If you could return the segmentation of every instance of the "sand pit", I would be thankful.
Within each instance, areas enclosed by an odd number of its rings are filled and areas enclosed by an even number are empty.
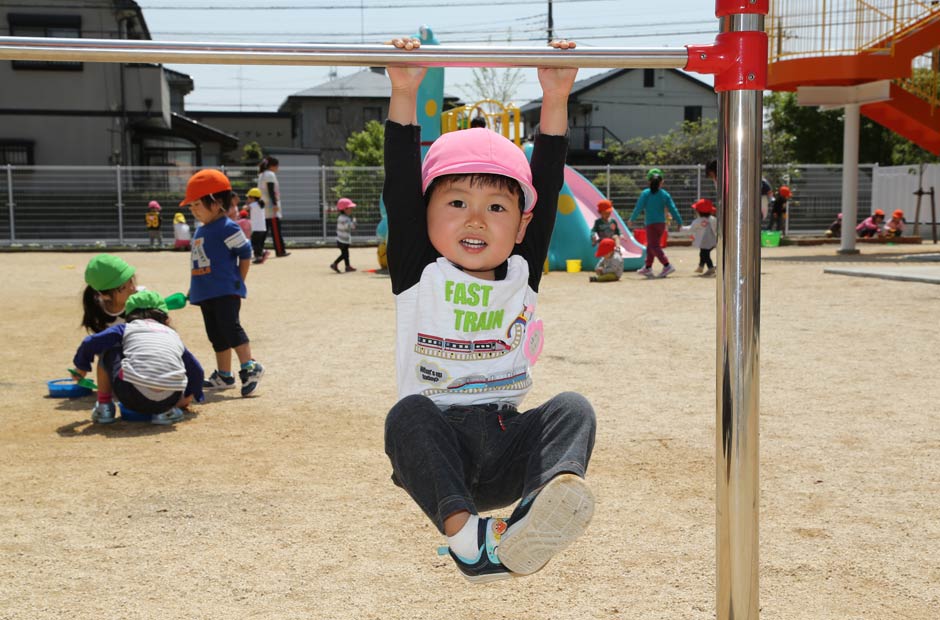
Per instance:
[[[588,286],[586,274],[551,273],[543,282],[540,307],[547,339],[527,404],[533,406],[561,390],[585,393],[597,410],[599,431],[588,478],[599,500],[593,524],[581,541],[532,577],[486,586],[469,586],[435,549],[441,540],[404,492],[392,485],[382,442],[384,415],[395,399],[392,298],[388,278],[363,272],[338,275],[328,269],[336,250],[301,250],[252,268],[242,317],[257,356],[269,369],[255,397],[242,400],[233,390],[213,396],[174,427],[119,423],[107,428],[90,425],[91,399],[46,399],[45,380],[63,377],[79,341],[81,275],[90,253],[17,253],[0,255],[4,283],[0,319],[7,354],[1,381],[7,397],[0,418],[0,619],[198,618],[345,619],[709,619],[714,617],[714,486],[715,281],[693,276],[697,250],[670,248],[678,273],[663,281],[647,281],[630,274],[620,283]],[[822,269],[839,262],[832,247],[764,250],[761,336],[761,617],[765,619],[935,620],[940,612],[940,409],[937,398],[940,286],[828,275]],[[187,289],[187,254],[125,253],[138,270],[140,283],[165,294]],[[213,357],[197,309],[189,307],[172,316],[185,342],[209,370]],[[858,260],[893,262],[898,248],[867,248]],[[353,249],[354,266],[375,266],[374,249]]]

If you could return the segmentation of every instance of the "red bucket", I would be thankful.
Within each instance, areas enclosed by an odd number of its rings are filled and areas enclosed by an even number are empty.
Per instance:
[[[646,232],[645,228],[639,228],[632,231],[634,238],[636,242],[643,245],[647,245],[647,239]],[[668,231],[664,230],[661,241],[661,247],[666,247],[668,239]]]

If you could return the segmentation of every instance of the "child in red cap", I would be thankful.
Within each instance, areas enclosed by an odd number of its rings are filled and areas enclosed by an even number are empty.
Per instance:
[[[253,359],[249,338],[240,323],[241,300],[247,296],[245,282],[251,263],[252,249],[241,228],[225,215],[233,203],[233,194],[230,182],[224,173],[215,169],[203,169],[194,174],[188,181],[185,196],[180,205],[189,207],[196,220],[202,223],[193,236],[191,255],[191,277],[189,302],[200,307],[208,337],[216,354],[217,368],[204,383],[204,389],[221,389],[235,386],[231,356],[233,349],[240,363],[239,376],[242,382],[241,394],[246,397],[255,391],[264,373],[262,365]]]
[[[896,209],[892,214],[892,218],[885,223],[884,232],[885,236],[889,238],[894,238],[901,237],[905,225],[904,218],[904,212],[900,209]]]
[[[617,281],[621,279],[623,272],[623,259],[620,253],[618,243],[612,238],[607,238],[601,240],[596,251],[595,256],[600,258],[595,268],[596,275],[590,277],[590,282],[604,282]]]
[[[694,273],[701,273],[705,270],[704,277],[714,276],[715,268],[710,255],[711,251],[717,244],[717,220],[714,216],[716,209],[714,204],[709,199],[700,199],[692,205],[698,216],[689,226],[693,239],[693,247],[699,248],[699,264]]]
[[[542,323],[535,314],[541,277],[554,224],[567,147],[567,105],[576,70],[569,68],[539,68],[538,75],[543,91],[540,127],[529,162],[521,149],[495,131],[476,127],[443,134],[429,149],[422,168],[420,128],[416,119],[417,93],[426,69],[390,65],[391,97],[385,132],[385,184],[383,193],[388,215],[388,264],[397,310],[397,371],[400,401],[387,414],[384,445],[391,462],[394,482],[405,489],[448,541],[450,555],[466,580],[481,583],[534,573],[585,531],[593,512],[594,498],[583,479],[594,444],[595,411],[583,396],[568,391],[523,414],[517,408],[532,385],[530,369],[543,349]],[[508,519],[479,517],[479,512],[508,506],[520,500]],[[396,40],[392,44],[408,50],[421,46],[418,39]],[[555,48],[572,48],[574,43],[554,42]]]
[[[619,247],[621,234],[619,225],[616,219],[612,218],[613,212],[613,207],[611,201],[604,199],[598,202],[597,206],[600,217],[595,221],[591,231],[591,242],[592,246],[597,245],[602,239],[612,238]]]
[[[884,210],[876,209],[871,216],[865,219],[856,226],[856,233],[861,238],[882,236],[882,232],[881,228],[885,218]]]

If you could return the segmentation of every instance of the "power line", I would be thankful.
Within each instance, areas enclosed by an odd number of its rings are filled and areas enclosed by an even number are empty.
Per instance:
[[[170,11],[217,10],[232,11],[298,11],[319,10],[324,11],[339,10],[343,11],[360,10],[359,6],[338,6],[330,4],[298,6],[292,5],[259,6],[255,4],[250,6],[234,5],[217,5],[193,7],[181,5],[152,6],[140,7],[147,11],[163,10]],[[408,9],[447,8],[462,8],[467,5],[438,1],[440,2],[422,2],[418,4],[381,4],[367,5],[361,8],[373,10]],[[23,8],[63,8],[58,4],[12,3],[5,6]],[[473,3],[473,7],[488,6],[506,6],[506,0],[480,0]],[[619,0],[553,0],[567,4],[592,3],[602,3],[615,2]],[[513,6],[534,5],[544,5],[545,0],[514,0]],[[76,4],[68,5],[72,9],[84,8],[89,9],[97,9],[101,8],[100,4]]]

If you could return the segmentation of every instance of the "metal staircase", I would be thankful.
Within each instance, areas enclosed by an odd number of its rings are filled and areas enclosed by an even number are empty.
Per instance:
[[[861,106],[862,114],[898,133],[934,154],[940,154],[940,112],[938,98],[940,90],[940,2],[933,0],[773,0],[767,22],[770,45],[768,88],[775,90],[794,90],[802,86],[852,86],[891,79],[887,99]]]

